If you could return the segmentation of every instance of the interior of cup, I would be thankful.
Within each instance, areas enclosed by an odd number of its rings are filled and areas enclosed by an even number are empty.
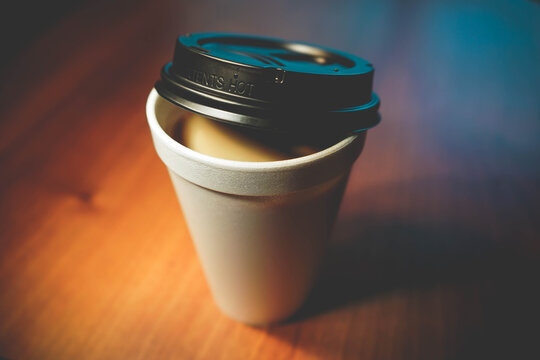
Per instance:
[[[189,112],[171,103],[158,95],[155,105],[155,113],[157,121],[160,126],[165,132],[168,136],[174,139],[175,137],[175,133],[177,129],[179,124],[182,120]]]
[[[182,127],[183,121],[189,121],[189,117],[194,114],[190,111],[182,108],[176,105],[171,103],[162,97],[158,95],[155,100],[154,111],[157,122],[161,128],[170,138],[183,147],[187,148],[181,139]],[[262,162],[276,162],[292,160],[312,155],[336,146],[343,142],[349,141],[351,137],[338,139],[331,142],[324,143],[319,143],[307,146],[300,146],[296,147],[310,148],[310,153],[296,153],[282,159],[276,160],[254,160]],[[271,139],[271,145],[287,142],[289,140],[282,140],[282,135],[275,134]],[[247,132],[248,130],[239,129],[233,125],[229,125],[219,124],[225,127],[232,128],[236,131],[240,131]],[[358,140],[364,141],[366,132],[354,135],[360,139]],[[257,132],[251,130],[247,133],[251,136],[258,136]],[[253,160],[229,159],[234,161],[249,162]],[[210,156],[224,160],[228,160],[218,155],[208,155]],[[267,141],[269,137],[265,135]],[[304,143],[300,145],[308,145]]]

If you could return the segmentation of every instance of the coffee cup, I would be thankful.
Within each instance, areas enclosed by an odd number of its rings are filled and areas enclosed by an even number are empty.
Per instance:
[[[148,96],[146,113],[155,149],[168,170],[210,289],[217,306],[229,317],[248,324],[261,325],[278,322],[288,318],[302,305],[313,285],[331,233],[352,165],[363,149],[368,129],[378,123],[378,99],[371,91],[372,67],[360,58],[316,46],[274,39],[226,34],[196,34],[178,38],[174,62],[163,67],[162,78]],[[209,155],[186,146],[181,141],[183,126],[194,114],[241,129],[272,134],[275,139],[285,138],[318,144],[317,152],[276,161],[244,161]],[[337,99],[309,88],[319,81],[321,85],[340,84],[336,69],[343,70],[342,87],[354,84],[369,84],[369,96],[365,96],[366,90],[360,91],[355,107],[350,95]],[[319,100],[326,96],[329,101],[322,107],[315,103],[306,109],[310,97]],[[296,64],[309,61],[321,66],[326,62],[330,65],[321,70],[315,65]],[[289,98],[302,87],[306,88],[299,97]]]

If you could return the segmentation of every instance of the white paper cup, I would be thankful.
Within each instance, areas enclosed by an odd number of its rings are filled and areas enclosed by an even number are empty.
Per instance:
[[[147,102],[147,117],[156,151],[168,169],[211,291],[217,304],[225,314],[239,321],[256,325],[278,322],[289,317],[301,306],[313,284],[344,191],[351,167],[363,148],[366,132],[351,136],[326,149],[310,155],[288,160],[267,162],[245,162],[220,159],[196,152],[178,143],[172,137],[183,110],[165,100],[152,89]]]

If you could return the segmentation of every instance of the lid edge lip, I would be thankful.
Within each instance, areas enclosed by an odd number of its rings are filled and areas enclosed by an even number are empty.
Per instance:
[[[371,96],[371,100],[367,103],[361,105],[349,107],[344,107],[340,109],[333,109],[327,111],[330,113],[341,113],[348,112],[361,111],[373,109],[373,110],[377,110],[380,108],[381,102],[379,96],[374,92],[372,92]]]
[[[280,106],[292,104],[278,99],[265,99],[254,97],[248,97],[206,86],[203,85],[184,76],[179,75],[170,70],[173,66],[172,62],[168,62],[161,68],[161,80],[185,91],[202,96],[206,96],[218,98],[225,103],[235,104],[244,107],[252,108],[257,107],[263,108],[266,106],[270,107],[273,105]],[[373,103],[373,96],[376,95],[372,90],[368,101],[359,105],[323,108],[326,111],[346,111],[349,109],[368,107]],[[326,74],[318,75],[323,77],[332,75]],[[341,76],[357,76],[355,75],[346,75],[342,74]],[[293,99],[292,102],[299,101]]]
[[[169,72],[172,63],[169,62],[162,67],[161,74],[161,79],[156,82],[156,84],[161,82],[168,83],[187,92],[192,93],[198,96],[207,96],[217,101],[223,101],[224,103],[244,108],[265,109],[265,104],[269,107],[276,106],[288,106],[292,103],[260,99],[251,97],[246,97],[218,90],[213,89],[203,86],[198,83],[183,77],[179,77]],[[342,113],[346,112],[367,110],[372,107],[380,108],[380,98],[376,93],[372,91],[369,101],[358,105],[331,108],[322,107],[314,109],[314,111],[324,111],[330,113]],[[235,101],[224,97],[227,96],[240,101]],[[195,89],[186,85],[194,85]],[[207,91],[198,91],[198,89],[202,89]],[[185,84],[182,82],[189,82]],[[257,106],[259,104],[262,106]]]
[[[319,128],[309,127],[310,123],[295,124],[298,126],[282,126],[288,119],[296,117],[297,113],[283,115],[277,122],[275,117],[262,117],[230,111],[226,109],[222,109],[199,102],[193,101],[170,92],[166,87],[162,87],[161,82],[157,81],[154,86],[158,94],[166,100],[178,106],[187,110],[212,119],[218,121],[234,125],[258,129],[262,131],[283,132],[296,132],[308,134],[312,133],[314,134],[320,131],[309,131],[309,128],[319,130]],[[378,112],[379,102],[377,97],[374,106],[352,111],[324,111],[330,116],[333,114],[351,114],[360,111],[367,111],[367,116],[361,121],[352,121],[359,126],[347,126],[340,129],[339,127],[333,127],[329,133],[336,133],[345,135],[351,133],[355,133],[367,130],[376,126],[381,122],[381,117]],[[299,131],[298,125],[302,125],[307,131]],[[313,114],[310,112],[306,112],[307,117]],[[303,112],[299,108],[297,112]],[[273,116],[278,116],[278,113]],[[310,111],[317,111],[315,109]],[[176,96],[170,96],[171,94]]]

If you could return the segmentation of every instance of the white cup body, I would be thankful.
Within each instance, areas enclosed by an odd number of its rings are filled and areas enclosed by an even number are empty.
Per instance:
[[[293,314],[302,304],[312,286],[341,201],[352,164],[363,148],[366,132],[351,136],[326,149],[310,155],[289,160],[266,162],[244,162],[219,159],[198,153],[176,142],[172,137],[183,110],[169,103],[152,90],[147,103],[147,117],[157,153],[167,166],[213,297],[223,312],[234,319],[250,324],[261,325],[281,321]]]

